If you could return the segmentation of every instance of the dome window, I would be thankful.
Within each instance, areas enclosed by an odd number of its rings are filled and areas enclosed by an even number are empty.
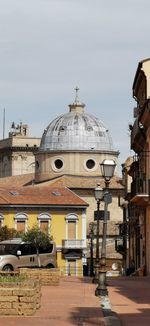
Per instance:
[[[93,130],[92,126],[88,125],[90,126],[87,126],[87,129],[88,131],[92,131]]]
[[[93,169],[95,166],[95,161],[92,159],[88,159],[86,162],[86,167],[89,169]]]
[[[64,131],[68,128],[65,126],[61,126],[60,129],[60,131]]]
[[[54,163],[56,168],[59,169],[61,169],[63,166],[63,161],[60,159],[56,159]]]

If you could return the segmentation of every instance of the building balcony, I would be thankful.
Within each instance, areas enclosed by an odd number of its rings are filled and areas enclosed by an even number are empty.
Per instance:
[[[126,253],[126,249],[125,244],[123,240],[123,238],[119,238],[115,240],[115,250],[119,253],[123,255],[127,254]]]
[[[142,206],[146,206],[148,203],[149,199],[148,184],[147,180],[144,180],[144,176],[143,178],[138,177],[136,178],[135,178],[131,184],[131,202]]]
[[[143,150],[143,146],[146,140],[145,136],[145,132],[142,124],[140,123],[139,122],[138,118],[137,118],[134,123],[132,128],[131,135],[131,149],[132,149],[136,152]]]
[[[146,130],[149,128],[150,122],[150,99],[148,98],[145,102],[141,111],[140,117],[140,121]]]
[[[84,240],[78,240],[75,239],[71,240],[62,240],[62,249],[82,249],[86,248],[86,245]]]

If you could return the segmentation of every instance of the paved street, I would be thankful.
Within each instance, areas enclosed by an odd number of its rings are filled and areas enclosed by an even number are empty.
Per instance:
[[[95,286],[90,278],[63,277],[59,286],[42,286],[42,302],[41,307],[34,316],[28,317],[0,317],[0,326],[59,326],[69,326],[73,325],[82,326],[105,326],[102,310],[100,306],[100,300],[95,295]],[[123,326],[150,326],[150,277],[115,277],[108,279],[108,288],[112,311],[117,314]],[[110,317],[107,319],[109,326],[116,326],[117,320]],[[113,313],[109,315],[117,317]]]
[[[87,278],[66,277],[66,278],[61,279],[61,282],[59,286],[42,286],[42,302],[41,307],[36,313],[33,317],[0,317],[0,326],[31,326],[69,326],[73,325],[84,326],[103,326],[103,316],[102,311],[100,307],[100,300],[94,295],[95,289],[95,285],[91,283],[91,279]]]
[[[118,315],[122,322],[123,326],[150,326],[150,277],[122,277],[120,278],[113,278],[108,281],[109,298],[111,302],[112,308]]]

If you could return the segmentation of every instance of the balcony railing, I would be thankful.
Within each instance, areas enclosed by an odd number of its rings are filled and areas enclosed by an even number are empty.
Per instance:
[[[148,187],[147,180],[144,179],[146,178],[142,178],[138,177],[136,178],[135,178],[131,184],[131,201],[134,202],[138,202],[138,203],[142,202],[146,200],[148,200],[149,196],[148,191]]]
[[[145,193],[147,192],[146,181],[141,178],[137,177],[138,178],[135,178],[131,184],[131,192],[133,195]]]
[[[119,253],[123,255],[126,253],[125,242],[124,244],[123,238],[119,238],[121,239],[116,239],[115,242],[115,250]]]
[[[136,119],[133,125],[131,135],[131,149],[136,150],[134,151],[139,150],[141,150],[143,147],[144,142],[145,144],[145,138],[144,129],[142,125],[140,125],[138,119]]]
[[[62,240],[62,248],[67,249],[81,249],[85,248],[86,244],[85,246],[85,241],[83,240],[78,240],[74,239],[72,240]]]

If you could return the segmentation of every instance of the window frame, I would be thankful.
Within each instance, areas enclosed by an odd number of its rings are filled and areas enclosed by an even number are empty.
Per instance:
[[[97,163],[95,159],[96,158],[91,157],[87,157],[89,158],[86,158],[84,162],[84,166],[85,170],[89,172],[90,170],[92,172],[96,170],[97,168]],[[88,168],[87,166],[87,162],[90,161],[90,160],[94,162],[95,163],[93,167],[92,168]]]
[[[65,219],[66,221],[66,240],[72,240],[68,238],[69,234],[68,236],[68,223],[71,221],[75,222],[76,231],[75,231],[76,233],[75,240],[78,240],[78,223],[79,219],[77,214],[71,213],[67,215]]]
[[[51,163],[52,170],[55,172],[59,172],[58,173],[63,171],[64,169],[65,161],[64,163],[64,158],[60,156],[56,157],[54,157],[53,161]],[[62,161],[62,167],[61,168],[57,168],[55,164],[55,162],[58,160]]]
[[[42,212],[44,213],[40,213],[37,218],[38,222],[38,226],[40,230],[41,229],[40,226],[41,222],[43,221],[48,222],[48,235],[50,235],[50,231],[51,223],[52,218],[50,214],[46,212]]]
[[[17,230],[17,222],[21,221],[19,222],[25,222],[25,230],[23,231],[27,232],[28,226],[28,215],[26,213],[22,212],[18,213],[14,216],[14,229]]]

